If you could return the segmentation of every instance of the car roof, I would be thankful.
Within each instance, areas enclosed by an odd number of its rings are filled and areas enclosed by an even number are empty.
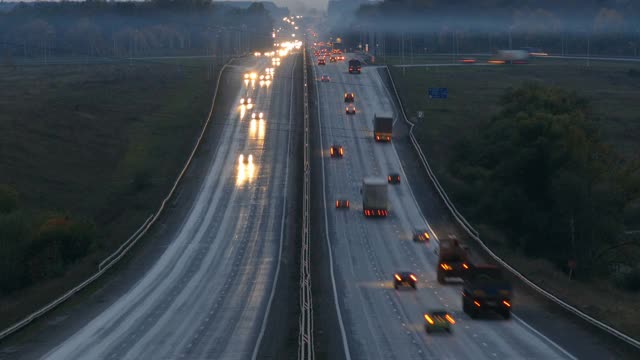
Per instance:
[[[402,276],[408,276],[413,274],[412,272],[406,271],[401,271],[396,273]]]
[[[439,309],[434,309],[436,310],[431,310],[427,311],[428,314],[435,315],[446,315],[449,313],[445,310]]]

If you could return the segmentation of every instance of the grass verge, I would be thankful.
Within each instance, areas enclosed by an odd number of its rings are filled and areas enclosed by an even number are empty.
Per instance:
[[[100,64],[0,67],[0,163],[0,183],[9,184],[19,192],[20,207],[37,219],[54,212],[95,223],[96,233],[89,255],[68,267],[62,275],[0,297],[0,327],[4,328],[74,286],[96,270],[98,263],[139,227],[156,208],[172,184],[188,155],[207,115],[214,89],[215,69],[210,60],[189,59],[158,62],[134,62],[130,64]]]
[[[636,140],[640,134],[640,105],[635,99],[640,98],[639,65],[619,62],[591,62],[589,67],[584,61],[541,59],[532,64],[525,66],[460,66],[444,67],[390,68],[408,115],[417,123],[415,134],[441,183],[456,204],[462,204],[458,196],[467,185],[451,175],[448,170],[453,145],[462,138],[478,132],[498,110],[498,99],[508,87],[518,86],[525,82],[536,81],[574,91],[589,99],[595,113],[601,119],[598,123],[603,140],[612,145],[627,160],[635,159],[640,148],[640,144]],[[640,317],[640,310],[635,306],[640,300],[640,294],[625,292],[615,287],[608,281],[599,279],[587,282],[569,281],[566,275],[547,262],[537,259],[526,258],[502,245],[500,229],[491,229],[470,219],[483,234],[483,238],[495,252],[532,280],[588,313],[611,324],[634,337],[640,337],[640,329],[635,325]],[[449,89],[449,98],[445,100],[427,98],[427,90],[431,87],[445,87]],[[639,223],[637,217],[628,218],[627,226],[632,227]],[[424,119],[417,119],[418,110],[424,113]]]

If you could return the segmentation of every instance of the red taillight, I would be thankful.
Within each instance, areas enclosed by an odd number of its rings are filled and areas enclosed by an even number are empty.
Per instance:
[[[474,304],[478,307],[480,307],[481,306],[479,302],[478,301],[474,301]]]
[[[464,269],[469,269],[469,267],[466,263],[462,263],[464,264],[462,265]]]
[[[417,280],[416,276],[412,274],[411,276],[410,274],[410,278],[414,281],[418,281]]]
[[[508,301],[504,300],[503,299],[502,304],[503,304],[507,307],[511,307],[511,305]]]
[[[340,207],[339,206],[339,201],[336,201],[336,208]]]
[[[394,276],[397,281],[402,281],[402,278],[397,274],[394,275]]]
[[[346,203],[346,207],[349,207],[350,205],[349,201],[347,199]]]

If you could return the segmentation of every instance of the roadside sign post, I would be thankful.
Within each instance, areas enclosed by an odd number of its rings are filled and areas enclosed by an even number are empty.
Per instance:
[[[577,264],[576,260],[572,259],[571,258],[568,262],[569,272],[569,279],[572,280],[573,280],[574,275],[574,271],[577,265]]]

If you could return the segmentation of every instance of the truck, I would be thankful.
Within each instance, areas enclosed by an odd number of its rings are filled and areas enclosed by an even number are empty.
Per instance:
[[[384,217],[388,215],[388,199],[387,180],[383,177],[364,177],[361,190],[363,201],[363,214],[367,217]]]
[[[445,283],[447,278],[460,278],[464,279],[466,277],[472,266],[468,256],[467,250],[460,245],[457,239],[453,238],[444,238],[439,240],[439,258],[437,268],[437,279],[440,284]]]
[[[348,70],[350,74],[357,73],[355,74],[360,74],[361,72],[361,63],[359,60],[355,59],[351,59],[348,63]]]
[[[374,114],[374,137],[375,141],[379,142],[381,141],[390,142],[392,137],[393,117],[392,115],[382,114],[383,115]]]
[[[524,64],[528,63],[529,59],[529,52],[524,50],[498,50],[493,56],[490,61],[491,63],[508,64]]]
[[[476,318],[479,314],[489,311],[494,311],[500,314],[506,319],[510,318],[511,314],[512,301],[513,293],[511,284],[504,276],[502,271],[499,267],[492,265],[478,265],[473,267],[465,278],[462,293],[463,311],[468,314],[471,318]]]

